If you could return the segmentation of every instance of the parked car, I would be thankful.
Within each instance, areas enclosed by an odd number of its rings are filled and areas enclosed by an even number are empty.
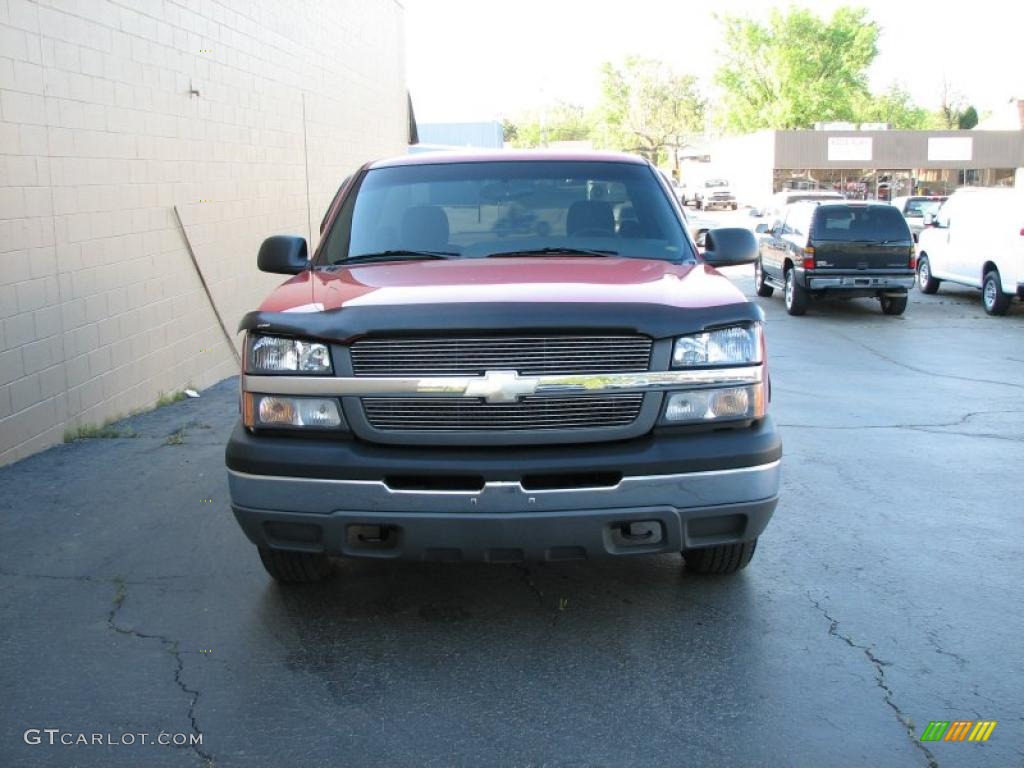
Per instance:
[[[819,201],[826,202],[846,200],[842,194],[830,190],[796,189],[787,189],[774,194],[759,208],[751,208],[750,215],[767,220],[769,224],[777,219],[781,211],[787,206],[797,202]]]
[[[914,241],[917,242],[918,236],[924,226],[923,221],[924,213],[930,211],[934,212],[947,198],[943,196],[902,196],[893,198],[891,204],[899,210],[906,220],[911,231]]]
[[[758,247],[752,233],[740,228],[711,229],[699,255],[654,167],[637,157],[607,153],[490,152],[409,155],[362,166],[332,207],[321,242],[309,260],[304,238],[278,235],[262,243],[258,268],[290,277],[241,322],[245,349],[241,383],[241,417],[225,450],[232,510],[271,576],[281,581],[310,582],[328,575],[330,556],[489,561],[552,560],[681,552],[686,568],[700,573],[732,573],[747,565],[778,501],[781,440],[767,411],[770,393],[762,311],[714,267],[753,262]],[[511,236],[494,230],[513,211],[530,214],[533,232]]]
[[[985,189],[965,188],[956,191],[944,202],[936,214],[925,212],[923,219],[924,227],[918,238],[917,285],[923,293],[934,294],[944,280],[981,289],[984,309],[990,315],[1006,314],[1013,296],[1024,299],[1024,191],[1017,189]]]
[[[737,209],[737,202],[728,180],[720,178],[706,179],[697,189],[694,194],[695,203],[697,208],[707,210],[717,207]]]
[[[885,315],[900,315],[906,310],[909,289],[914,285],[915,253],[912,238],[907,223],[896,209],[887,204],[837,203],[811,201],[786,206],[771,226],[761,225],[760,254],[755,266],[755,285],[758,296],[770,297],[776,288],[783,288],[787,312],[792,315],[804,315],[811,299],[828,295],[846,297],[877,297]]]
[[[685,227],[690,234],[691,238],[701,249],[704,245],[704,237],[707,231],[715,227],[716,223],[701,217],[687,210],[679,185],[666,173],[659,169],[659,173],[669,191],[680,202],[679,211]],[[634,216],[631,208],[627,209],[619,209],[617,214],[620,219],[624,216],[628,218]]]

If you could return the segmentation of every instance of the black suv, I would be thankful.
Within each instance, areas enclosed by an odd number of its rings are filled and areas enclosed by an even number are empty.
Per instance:
[[[755,285],[758,296],[770,297],[776,287],[784,289],[786,311],[793,316],[805,314],[810,298],[826,295],[849,297],[878,297],[884,314],[899,315],[906,310],[908,289],[914,285],[916,261],[913,239],[906,221],[897,209],[887,204],[799,202],[785,207],[771,225],[759,225],[759,256],[755,266]]]

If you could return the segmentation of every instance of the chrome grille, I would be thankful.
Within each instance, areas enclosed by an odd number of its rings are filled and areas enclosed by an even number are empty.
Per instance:
[[[356,376],[449,375],[481,375],[490,370],[515,370],[521,375],[629,372],[648,371],[652,340],[643,336],[496,336],[471,338],[440,338],[370,339],[356,342],[351,348],[353,371]]]
[[[607,395],[585,395],[562,397],[529,396],[516,403],[490,404],[485,401],[435,397],[397,398],[367,397],[362,400],[367,419],[374,428],[381,430],[426,431],[558,430],[625,426],[637,419],[643,400],[643,393],[620,393]]]

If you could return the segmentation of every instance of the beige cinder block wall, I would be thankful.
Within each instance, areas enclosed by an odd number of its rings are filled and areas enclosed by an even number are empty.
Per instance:
[[[317,237],[321,217],[341,180],[367,159],[404,151],[408,136],[402,6],[395,0],[3,0],[0,4],[0,465],[62,441],[65,431],[154,405],[158,395],[191,386],[202,388],[236,372],[236,362],[204,294],[171,209],[177,204],[213,295],[230,331],[278,280],[255,270],[255,257],[262,238],[278,232]]]

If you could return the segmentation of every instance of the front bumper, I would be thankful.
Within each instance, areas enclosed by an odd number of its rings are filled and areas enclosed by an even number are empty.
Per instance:
[[[447,449],[415,450],[347,441],[330,442],[276,437],[257,437],[237,428],[227,450],[232,508],[245,533],[256,546],[358,557],[500,561],[573,559],[635,554],[652,554],[754,539],[764,530],[777,504],[780,475],[781,442],[769,418],[752,427],[726,432],[649,436],[643,439],[600,445],[477,450]],[[472,490],[404,490],[393,479],[412,473],[424,476],[475,476],[481,483]],[[616,482],[595,486],[533,488],[536,476],[621,473]],[[317,461],[300,469],[303,455]]]

